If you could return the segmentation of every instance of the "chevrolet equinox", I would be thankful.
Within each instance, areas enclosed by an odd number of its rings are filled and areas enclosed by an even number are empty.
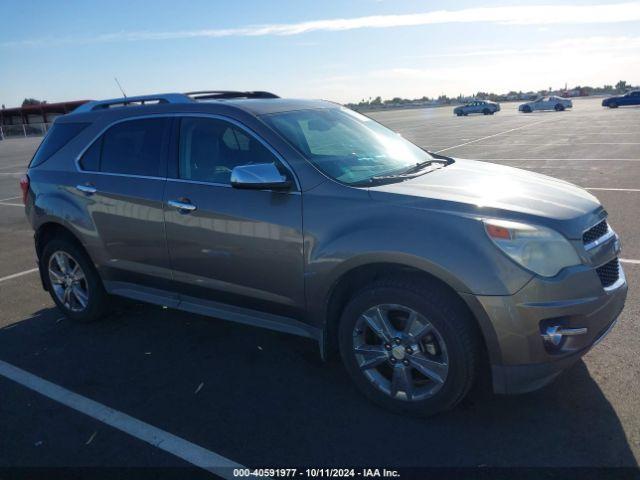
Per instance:
[[[600,202],[587,191],[564,181],[505,166],[428,153],[369,118],[331,102],[282,99],[268,92],[204,91],[88,102],[54,122],[20,182],[27,216],[35,232],[35,245],[42,284],[68,318],[84,323],[106,315],[113,295],[218,318],[267,328],[317,340],[323,359],[338,353],[357,387],[370,399],[392,410],[427,415],[452,408],[465,396],[481,372],[489,372],[495,393],[523,393],[547,384],[607,334],[623,308],[628,287],[619,261],[620,243]]]

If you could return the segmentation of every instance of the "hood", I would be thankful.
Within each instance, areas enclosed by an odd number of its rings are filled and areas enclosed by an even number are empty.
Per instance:
[[[605,214],[599,201],[585,190],[568,182],[520,169],[479,161],[456,159],[454,164],[403,182],[371,187],[369,192],[374,200],[390,194],[396,196],[395,200],[407,206],[453,210],[465,214],[510,218],[547,224],[561,231],[571,238],[579,238],[583,230],[595,223]]]

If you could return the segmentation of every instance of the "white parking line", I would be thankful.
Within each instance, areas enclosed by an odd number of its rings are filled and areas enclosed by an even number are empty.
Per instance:
[[[624,263],[635,264],[636,264],[640,265],[640,260],[636,259],[626,259],[620,258],[620,261]]]
[[[17,196],[11,197],[0,199],[0,202],[4,202],[8,200],[12,200],[21,198],[21,196],[19,195]]]
[[[0,282],[2,282],[25,275],[39,271],[38,270],[38,268],[35,268],[28,270],[10,275],[0,278]]]
[[[626,188],[607,188],[589,187],[585,187],[586,190],[601,191],[615,191],[636,192],[640,192],[640,189]]]
[[[5,202],[0,202],[0,205],[5,206],[11,206],[20,207],[24,207],[24,205],[22,204],[11,203]]]
[[[8,165],[4,166],[0,166],[0,170],[7,170],[11,169],[16,170],[14,169],[19,169],[24,166],[22,165]]]
[[[233,469],[244,467],[223,456],[203,448],[182,438],[160,429],[100,403],[82,396],[12,365],[0,360],[0,375],[13,381],[27,388],[103,423],[130,435],[205,470],[209,471],[226,479],[233,479]]]
[[[489,147],[516,147],[520,146],[555,147],[570,147],[578,145],[640,145],[640,142],[578,142],[574,143],[570,142],[566,142],[562,143],[514,143],[492,144],[482,144],[482,146]]]
[[[542,136],[546,137],[551,136],[569,136],[582,135],[586,136],[599,135],[638,135],[638,132],[608,132],[601,131],[597,132],[581,132],[573,133],[575,132],[567,133],[550,132],[548,133],[520,133],[517,135],[528,136]]]
[[[477,160],[490,161],[617,161],[636,162],[640,162],[640,158],[632,158],[634,159],[626,158],[481,158],[476,158]]]
[[[438,153],[457,148],[474,143],[490,138],[491,138],[522,129],[545,123],[552,121],[552,119],[548,119],[524,125],[501,132],[473,140],[457,145],[436,151],[435,153]]]

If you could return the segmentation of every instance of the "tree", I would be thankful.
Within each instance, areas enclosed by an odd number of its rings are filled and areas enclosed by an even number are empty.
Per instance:
[[[32,98],[25,98],[23,102],[22,101],[22,106],[37,105],[43,104],[47,102],[46,101],[42,101]]]
[[[627,86],[627,82],[622,80],[620,80],[615,86],[616,90],[622,92],[624,92],[625,91]]]

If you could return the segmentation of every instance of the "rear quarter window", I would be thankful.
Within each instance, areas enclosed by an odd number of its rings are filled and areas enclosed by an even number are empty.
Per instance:
[[[29,169],[42,164],[74,138],[90,124],[88,123],[55,123],[48,132],[44,138],[29,165]]]

